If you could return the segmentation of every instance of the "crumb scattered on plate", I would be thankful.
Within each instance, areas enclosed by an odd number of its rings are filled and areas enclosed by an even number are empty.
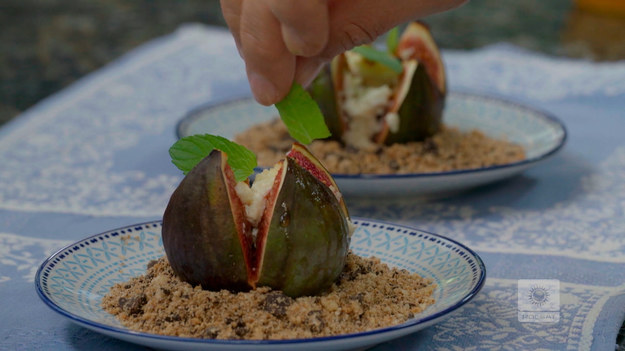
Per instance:
[[[149,263],[146,274],[113,286],[102,302],[103,308],[118,318],[122,324],[133,330],[165,335],[217,339],[285,339],[318,337],[359,332],[404,323],[435,302],[432,296],[435,286],[432,282],[406,270],[390,268],[376,258],[362,258],[350,252],[345,268],[337,281],[329,290],[318,296],[291,298],[278,291],[263,287],[248,292],[208,291],[181,281],[173,272],[165,257]]]
[[[525,152],[522,146],[503,140],[491,138],[478,130],[463,132],[454,127],[444,126],[440,132],[423,142],[413,142],[380,147],[376,152],[361,151],[343,147],[339,142],[318,140],[313,142],[308,148],[326,167],[332,174],[403,174],[441,172],[465,169],[473,169],[516,162],[526,159]],[[256,125],[237,135],[235,140],[249,148],[257,154],[259,166],[268,167],[278,162],[291,147],[293,142],[284,125],[278,118],[271,121]]]

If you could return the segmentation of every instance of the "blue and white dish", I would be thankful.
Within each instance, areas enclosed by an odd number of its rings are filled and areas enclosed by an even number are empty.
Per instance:
[[[526,159],[518,162],[480,168],[431,173],[395,174],[374,175],[370,174],[353,175],[341,174],[332,174],[342,193],[347,196],[377,196],[434,195],[456,192],[507,178],[520,173],[557,153],[564,145],[567,135],[564,125],[556,118],[546,113],[518,104],[492,97],[465,93],[453,92],[448,95],[443,119],[445,123],[465,131],[477,129],[491,137],[500,138],[522,145],[526,152]],[[248,98],[198,108],[186,115],[178,124],[177,133],[179,138],[191,135],[209,133],[231,138],[253,125],[273,119],[278,115],[274,107],[265,107]]]
[[[161,222],[157,221],[129,226],[89,237],[66,247],[51,256],[40,266],[35,279],[36,288],[40,297],[50,308],[79,325],[112,337],[158,349],[209,350],[304,350],[342,350],[368,347],[412,333],[441,321],[451,313],[456,312],[479,292],[485,280],[485,267],[479,256],[463,245],[447,238],[407,227],[363,219],[355,219],[357,227],[351,241],[351,249],[357,254],[363,256],[375,256],[388,265],[403,268],[432,280],[437,286],[434,293],[435,303],[409,321],[399,325],[358,333],[307,339],[279,340],[219,340],[175,337],[151,334],[130,330],[101,308],[101,299],[114,284],[124,282],[145,272],[147,263],[164,255],[161,237]]]

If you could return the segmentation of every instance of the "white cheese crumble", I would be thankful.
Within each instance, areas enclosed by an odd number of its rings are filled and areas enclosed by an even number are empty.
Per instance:
[[[389,129],[392,133],[396,133],[400,130],[399,129],[400,122],[398,113],[390,112],[384,116],[387,125],[388,125]]]
[[[235,191],[245,206],[246,216],[254,227],[258,225],[266,206],[266,196],[273,187],[274,181],[282,164],[280,163],[272,168],[263,170],[260,174],[257,174],[251,187],[245,182],[240,182],[236,184]]]
[[[344,101],[343,108],[348,120],[348,128],[344,135],[344,142],[348,145],[358,149],[369,150],[374,150],[378,147],[371,141],[372,137],[380,131],[380,124],[378,120],[378,116],[383,115],[387,108],[389,100],[392,94],[391,88],[387,85],[383,85],[376,87],[371,87],[363,86],[361,77],[355,75],[347,71],[344,74]]]
[[[357,227],[350,219],[347,220],[349,236],[351,237],[355,231]]]

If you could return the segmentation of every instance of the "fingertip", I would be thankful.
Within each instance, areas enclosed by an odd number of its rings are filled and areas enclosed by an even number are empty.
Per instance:
[[[248,77],[252,93],[256,101],[263,105],[268,106],[276,103],[281,99],[281,95],[277,88],[275,84],[265,77],[255,72],[251,72]]]

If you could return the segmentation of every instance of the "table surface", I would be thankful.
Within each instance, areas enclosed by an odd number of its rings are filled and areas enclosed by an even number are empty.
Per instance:
[[[438,325],[392,343],[379,346],[379,350],[404,349],[510,348],[581,349],[603,350],[613,348],[625,311],[625,188],[622,181],[625,175],[625,114],[625,61],[597,62],[552,56],[505,43],[474,50],[444,50],[451,90],[466,90],[496,96],[549,112],[564,121],[570,136],[565,149],[552,159],[518,177],[451,197],[428,201],[413,199],[378,200],[347,199],[353,215],[407,224],[451,237],[475,249],[484,259],[489,274],[484,289],[465,309]],[[182,177],[169,161],[166,149],[175,141],[174,127],[181,116],[199,104],[214,103],[249,94],[241,63],[227,32],[198,26],[186,26],[170,35],[148,43],[40,103],[0,129],[0,239],[0,309],[7,318],[0,320],[0,349],[131,349],[135,347],[76,326],[47,308],[36,296],[32,279],[36,268],[48,255],[64,245],[105,230],[159,218],[172,190]],[[542,278],[560,280],[561,320],[558,324],[520,323],[517,319],[517,280]]]

